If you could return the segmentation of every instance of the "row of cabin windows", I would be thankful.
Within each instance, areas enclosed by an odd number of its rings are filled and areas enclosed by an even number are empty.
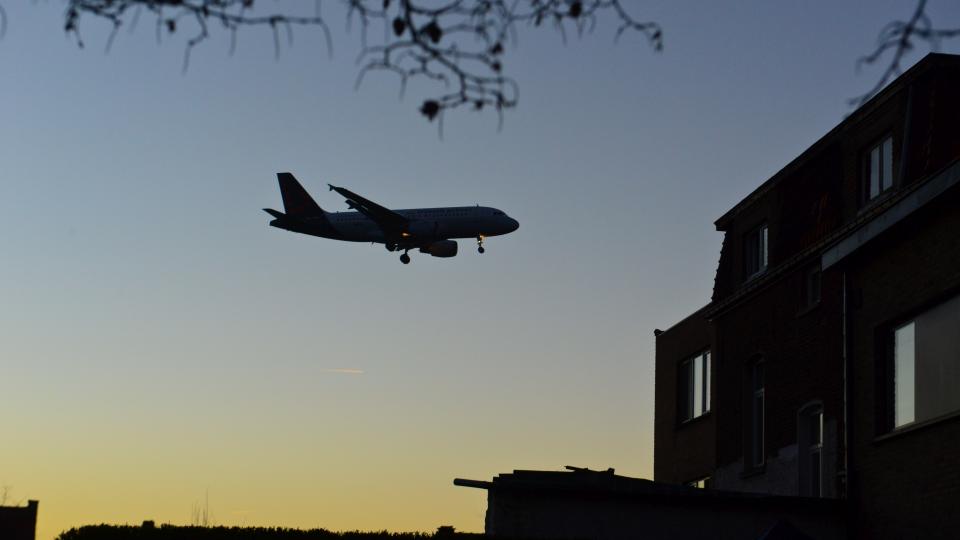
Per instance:
[[[890,190],[894,184],[893,151],[893,135],[889,135],[869,148],[864,157],[864,170],[862,186],[862,200],[864,204],[868,204]],[[743,236],[744,280],[748,280],[762,273],[767,269],[769,261],[769,232],[767,223],[762,223]]]

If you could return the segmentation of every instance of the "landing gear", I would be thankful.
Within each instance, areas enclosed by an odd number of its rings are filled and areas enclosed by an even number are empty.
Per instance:
[[[484,249],[483,244],[484,236],[481,235],[477,237],[478,249],[478,253],[483,254],[485,251],[485,247]]]
[[[409,255],[407,253],[403,253],[400,257],[400,261],[404,264],[409,264],[411,260]]]
[[[396,250],[397,250],[397,244],[391,243],[386,243],[385,246],[386,250],[392,252]]]

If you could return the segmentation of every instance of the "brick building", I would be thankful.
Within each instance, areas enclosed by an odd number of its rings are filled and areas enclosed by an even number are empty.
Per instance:
[[[848,530],[859,538],[953,538],[960,532],[960,374],[960,56],[930,54],[714,222],[724,236],[711,302],[656,337],[655,481],[699,485],[720,489],[778,495],[842,499],[848,513]]]

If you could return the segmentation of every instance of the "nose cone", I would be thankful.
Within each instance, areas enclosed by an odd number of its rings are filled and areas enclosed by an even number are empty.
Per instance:
[[[519,227],[519,222],[516,220],[512,218],[508,218],[508,232],[512,232],[516,231]]]

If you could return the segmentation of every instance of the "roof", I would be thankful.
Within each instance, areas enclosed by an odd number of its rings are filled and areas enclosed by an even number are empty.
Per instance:
[[[847,130],[851,128],[894,97],[898,92],[912,83],[920,76],[934,67],[947,65],[960,66],[960,55],[937,53],[930,53],[905,72],[818,140],[796,158],[758,187],[714,222],[717,231],[725,231],[736,216],[791,174],[805,164]]]
[[[485,489],[492,493],[534,493],[574,497],[647,499],[662,504],[702,504],[715,505],[740,504],[782,506],[804,506],[827,510],[835,510],[841,507],[839,500],[773,495],[705,489],[624,476],[614,474],[614,470],[599,471],[567,466],[568,471],[548,471],[518,470],[498,475],[490,481],[471,480],[456,478],[453,485]]]

